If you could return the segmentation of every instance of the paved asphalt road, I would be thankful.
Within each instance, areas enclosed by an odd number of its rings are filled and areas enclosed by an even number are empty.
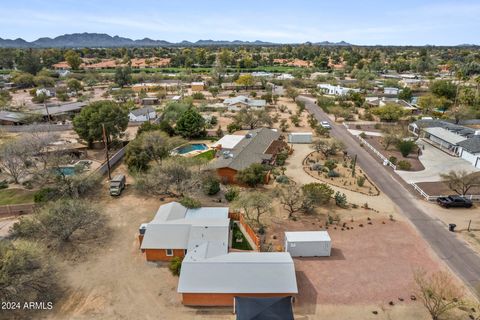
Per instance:
[[[398,182],[380,163],[373,159],[371,155],[359,145],[343,126],[332,124],[331,136],[344,142],[349,153],[358,155],[357,161],[362,168],[381,190],[399,207],[402,212],[412,223],[419,231],[422,236],[430,245],[439,257],[447,263],[452,270],[472,288],[477,290],[477,296],[480,289],[480,257],[461,240],[456,237],[454,233],[448,231],[444,224],[430,216],[417,206],[415,197]],[[306,102],[306,109],[317,118],[318,121],[327,120],[332,123],[325,112],[324,112],[314,104],[314,99],[302,96],[296,98]]]

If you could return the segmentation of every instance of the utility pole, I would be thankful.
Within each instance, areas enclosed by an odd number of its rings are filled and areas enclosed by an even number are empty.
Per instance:
[[[102,122],[102,130],[104,143],[105,149],[106,158],[107,162],[108,174],[109,180],[111,180],[111,170],[109,158],[108,149],[107,141],[106,136],[106,132],[104,124]]]
[[[51,120],[48,108],[46,103],[44,103],[45,111],[46,109],[47,119],[50,124],[50,122]]]

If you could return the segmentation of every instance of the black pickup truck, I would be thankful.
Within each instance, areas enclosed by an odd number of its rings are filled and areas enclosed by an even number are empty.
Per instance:
[[[468,208],[472,207],[472,201],[457,195],[452,195],[450,196],[437,198],[437,203],[441,206],[445,208],[457,207]]]

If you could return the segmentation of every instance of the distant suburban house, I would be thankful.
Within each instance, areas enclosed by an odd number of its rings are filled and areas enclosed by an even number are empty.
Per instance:
[[[252,99],[245,96],[236,96],[238,97],[229,98],[225,99],[223,103],[225,107],[227,107],[229,111],[238,111],[242,109],[261,109],[265,108],[266,104],[266,100],[258,99]]]
[[[17,125],[22,124],[24,120],[27,116],[26,114],[18,112],[4,111],[0,111],[0,124],[3,125]]]
[[[135,109],[130,111],[128,115],[129,116],[129,120],[133,122],[143,122],[156,119],[157,115],[155,109],[152,107],[149,106],[138,109]]]
[[[47,97],[55,97],[56,95],[56,89],[54,88],[39,88],[41,89],[37,89],[35,93],[36,93],[36,96],[45,95]]]
[[[141,101],[142,105],[154,105],[159,103],[159,99],[155,97],[145,97],[147,98],[142,98]]]
[[[221,84],[221,88],[224,90],[240,90],[245,88],[245,86],[234,82],[230,82],[228,83],[223,83]],[[258,90],[263,89],[263,87],[262,83],[258,81],[254,85],[249,87],[250,89],[254,90]]]
[[[416,135],[420,136],[433,145],[453,156],[457,156],[469,162],[476,168],[480,168],[480,130],[478,130],[444,121],[428,118],[430,119],[422,119],[412,123],[409,126],[409,130]]]
[[[205,83],[203,82],[192,82],[191,85],[191,90],[194,91],[198,92],[199,91],[203,91],[205,88]]]
[[[318,84],[317,86],[320,90],[326,94],[330,95],[341,96],[346,95],[350,92],[358,92],[361,90],[351,88],[343,87],[338,85],[336,86],[328,84]]]
[[[412,112],[410,113],[414,113],[419,110],[418,109],[418,108],[404,100],[396,98],[380,97],[366,97],[366,102],[369,106],[374,107],[382,107],[388,104],[394,104],[399,106],[406,110]]]
[[[210,168],[216,170],[223,183],[235,183],[237,172],[246,168],[255,163],[266,164],[273,164],[278,153],[287,147],[286,143],[281,138],[281,134],[274,130],[265,128],[251,130],[241,139],[236,140],[232,139],[232,143],[227,145],[229,149],[224,149],[224,147],[220,142],[221,148],[217,153],[217,158],[210,164]]]
[[[281,74],[276,77],[277,80],[291,80],[295,78],[293,75],[286,73],[282,74]]]
[[[401,90],[395,87],[385,87],[383,90],[385,95],[390,95],[397,96],[399,93],[400,91]]]
[[[133,91],[138,92],[148,92],[157,91],[161,88],[164,87],[160,84],[156,83],[137,83],[139,84],[135,84],[131,87]]]
[[[261,71],[259,72],[253,72],[250,74],[254,77],[273,78],[273,73],[263,72],[265,71]]]
[[[88,104],[84,102],[70,102],[72,103],[58,104],[60,105],[54,104],[48,104],[44,107],[39,107],[33,111],[38,114],[46,118],[50,117],[51,118],[67,117],[71,117],[80,112]]]
[[[176,202],[171,202],[160,207],[152,221],[141,226],[141,248],[145,253],[148,261],[168,261],[175,257],[183,258],[177,291],[182,295],[182,301],[184,305],[195,306],[233,306],[235,297],[289,297],[298,293],[294,264],[290,254],[285,252],[229,252],[230,234],[229,208],[225,207],[205,207],[194,209],[189,209]]]

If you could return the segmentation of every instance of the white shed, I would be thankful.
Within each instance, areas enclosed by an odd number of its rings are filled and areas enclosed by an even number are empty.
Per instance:
[[[285,232],[285,251],[290,253],[292,257],[312,257],[331,256],[331,239],[327,231],[302,231],[300,232]]]
[[[311,132],[294,132],[288,134],[288,143],[297,144],[302,143],[307,144],[312,143],[312,136],[313,136]]]

